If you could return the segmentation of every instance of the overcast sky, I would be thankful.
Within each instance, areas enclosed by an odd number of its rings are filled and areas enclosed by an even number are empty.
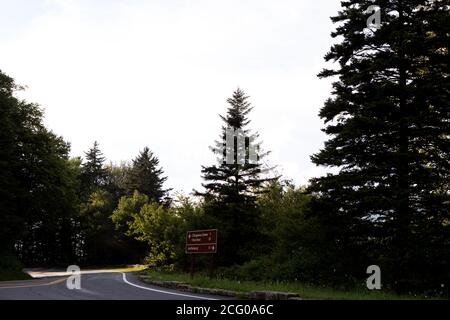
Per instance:
[[[325,137],[321,130],[323,123],[318,117],[319,110],[330,95],[330,81],[317,79],[316,75],[326,65],[323,59],[332,42],[330,35],[333,27],[329,17],[338,13],[340,0],[184,0],[91,0],[0,0],[0,69],[28,88],[21,96],[45,108],[45,124],[72,144],[72,156],[81,156],[97,139],[105,156],[114,163],[132,159],[146,146],[155,152],[168,178],[167,186],[188,193],[194,188],[199,188],[201,165],[213,164],[214,158],[208,148],[219,135],[221,123],[218,115],[226,112],[226,100],[239,85],[250,97],[253,105],[250,128],[260,133],[264,149],[273,151],[267,162],[278,166],[278,172],[300,184],[306,183],[311,177],[323,174],[324,170],[310,163],[310,155],[322,148]]]

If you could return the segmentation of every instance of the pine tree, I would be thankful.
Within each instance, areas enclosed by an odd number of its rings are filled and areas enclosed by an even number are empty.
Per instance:
[[[226,115],[221,117],[225,125],[222,128],[222,139],[215,141],[215,146],[210,148],[215,154],[220,156],[216,165],[208,166],[202,166],[202,177],[205,181],[202,185],[206,191],[202,192],[197,191],[193,193],[204,198],[206,205],[205,213],[216,219],[220,237],[219,253],[220,257],[219,263],[226,264],[231,264],[243,262],[250,255],[251,245],[257,241],[259,213],[255,203],[257,194],[262,192],[263,183],[277,179],[264,177],[264,174],[271,168],[263,168],[262,161],[267,154],[259,151],[261,143],[257,141],[258,133],[252,134],[247,127],[250,122],[247,117],[252,108],[248,98],[239,87],[227,101],[229,105]],[[252,157],[252,151],[257,156]]]
[[[170,189],[164,189],[163,185],[167,178],[163,176],[164,172],[162,168],[159,167],[159,160],[148,147],[145,147],[143,151],[133,160],[131,168],[128,173],[128,177],[126,183],[129,195],[132,195],[136,191],[149,197],[153,201],[160,203],[164,201],[169,201],[167,194]]]
[[[450,171],[450,110],[449,95],[450,87],[449,50],[450,18],[448,1],[414,0],[386,0],[377,2],[381,9],[381,24],[378,28],[366,26],[369,14],[364,11],[375,2],[351,0],[342,2],[343,9],[332,21],[340,24],[331,36],[344,38],[341,42],[333,46],[325,58],[339,63],[338,69],[326,69],[318,75],[323,78],[337,76],[338,80],[333,85],[333,95],[321,110],[320,115],[326,125],[324,132],[331,136],[321,151],[311,157],[315,164],[339,168],[339,173],[312,180],[310,191],[317,196],[311,208],[313,214],[327,226],[330,244],[323,254],[328,259],[329,271],[333,269],[343,277],[362,275],[369,264],[380,264],[384,279],[399,289],[437,285],[450,280],[450,208],[448,183]]]
[[[81,181],[82,194],[90,195],[92,191],[104,186],[106,182],[107,172],[104,166],[105,158],[99,148],[99,145],[97,141],[95,141],[92,148],[89,149],[89,151],[85,153],[85,163],[82,164]]]

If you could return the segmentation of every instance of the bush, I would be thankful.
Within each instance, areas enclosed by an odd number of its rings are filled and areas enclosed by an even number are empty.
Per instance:
[[[4,281],[5,280],[13,280],[30,279],[31,277],[27,274],[22,271],[23,267],[21,263],[13,256],[0,256],[0,280]]]
[[[264,257],[259,257],[248,262],[247,262],[240,266],[236,265],[230,267],[226,267],[218,268],[215,273],[217,278],[225,279],[229,279],[245,281],[259,281],[280,279],[278,276],[277,278],[279,265],[272,260],[270,256],[262,256]]]

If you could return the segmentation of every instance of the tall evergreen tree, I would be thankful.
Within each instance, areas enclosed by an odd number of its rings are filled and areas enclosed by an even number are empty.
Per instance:
[[[428,286],[437,286],[450,280],[450,194],[448,186],[450,170],[450,84],[449,53],[450,17],[448,0],[381,0],[376,3],[381,9],[381,26],[368,28],[367,21],[370,14],[365,10],[375,2],[366,0],[342,1],[343,10],[331,20],[339,25],[332,36],[344,39],[332,47],[325,60],[339,62],[339,68],[325,70],[318,75],[323,78],[335,76],[339,78],[333,85],[333,97],[326,102],[319,115],[327,123],[324,132],[331,136],[321,151],[311,157],[315,164],[339,168],[339,173],[312,180],[310,191],[318,197],[312,203],[312,213],[328,227],[329,246],[323,253],[328,260],[328,272],[343,276],[362,276],[369,264],[381,265],[384,281],[400,289]]]
[[[227,101],[229,105],[226,115],[220,117],[223,121],[221,140],[215,140],[215,146],[210,148],[219,157],[218,164],[210,166],[202,166],[202,177],[205,181],[202,185],[206,191],[202,192],[195,191],[196,195],[203,197],[206,204],[205,213],[216,219],[220,237],[219,256],[219,263],[226,264],[241,263],[251,256],[252,247],[258,239],[259,212],[256,205],[256,195],[262,191],[263,184],[274,179],[263,176],[269,168],[264,168],[262,163],[263,159],[268,153],[259,153],[261,143],[257,141],[259,133],[252,133],[247,127],[250,121],[247,117],[252,108],[248,98],[239,87]],[[252,152],[256,152],[256,157],[252,157]]]
[[[132,161],[132,165],[128,173],[128,177],[126,183],[129,195],[132,195],[136,191],[149,197],[153,201],[160,203],[164,200],[168,200],[167,194],[170,189],[164,189],[163,185],[167,178],[163,176],[164,172],[162,168],[159,167],[159,160],[148,147],[145,147],[136,158]]]
[[[107,172],[104,166],[105,158],[99,148],[99,145],[97,141],[95,141],[92,147],[85,154],[85,161],[82,165],[81,180],[81,193],[89,196],[91,192],[100,187],[105,186],[107,174]]]

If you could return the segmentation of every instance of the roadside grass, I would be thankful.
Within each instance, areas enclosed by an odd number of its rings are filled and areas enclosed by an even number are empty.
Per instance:
[[[228,279],[210,278],[202,274],[196,274],[192,280],[189,274],[183,273],[162,272],[148,269],[147,274],[152,280],[163,281],[177,281],[200,287],[209,288],[217,288],[239,292],[262,291],[274,291],[298,293],[301,298],[308,299],[341,300],[413,300],[440,299],[433,297],[410,295],[398,295],[392,292],[384,291],[371,291],[365,288],[357,288],[347,291],[325,287],[313,286],[297,282],[287,282],[237,281]]]
[[[21,280],[27,280],[32,279],[32,277],[26,273],[22,272],[23,271],[18,271],[0,270],[0,281],[4,281]]]
[[[103,270],[107,271],[128,272],[136,272],[145,270],[147,267],[144,265],[136,264],[138,265],[114,265],[110,266],[106,265],[98,266],[91,266],[81,267],[81,270],[85,271],[88,270],[99,270],[99,271]]]
[[[0,281],[21,280],[26,280],[31,279],[31,276],[26,273],[22,271],[23,268],[21,264],[15,257],[11,256],[0,256]]]
[[[135,272],[142,271],[147,267],[143,266],[134,266],[136,267],[131,267],[115,268],[109,269],[111,270],[123,272]]]

